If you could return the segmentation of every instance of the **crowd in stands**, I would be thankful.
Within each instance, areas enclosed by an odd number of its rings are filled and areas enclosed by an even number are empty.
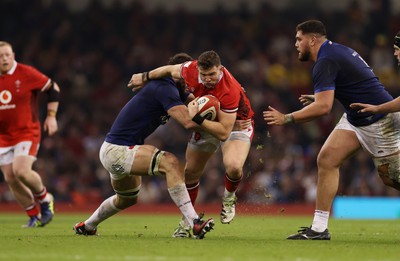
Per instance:
[[[212,13],[191,13],[180,7],[171,12],[160,8],[150,11],[142,2],[132,1],[127,7],[116,3],[106,8],[94,0],[84,11],[71,12],[62,1],[0,1],[0,7],[2,11],[0,38],[13,44],[17,61],[33,65],[56,81],[61,86],[61,97],[58,118],[60,132],[52,137],[43,136],[38,158],[34,166],[57,201],[83,205],[88,201],[97,203],[112,194],[108,173],[101,165],[98,156],[100,146],[113,121],[121,108],[133,95],[127,84],[132,74],[149,70],[167,63],[169,57],[178,52],[187,52],[195,58],[204,51],[213,49],[219,53],[223,63],[242,84],[246,90],[255,112],[255,133],[251,151],[245,166],[245,174],[238,194],[239,202],[263,204],[311,202],[315,200],[317,174],[316,157],[322,144],[343,112],[338,103],[331,114],[319,120],[304,124],[270,128],[262,119],[262,112],[270,105],[285,113],[302,107],[298,100],[299,94],[312,94],[311,64],[299,62],[294,44],[295,28],[297,24],[311,18],[317,18],[325,23],[328,33],[328,39],[347,45],[358,51],[370,65],[394,97],[400,94],[400,78],[393,54],[392,38],[400,28],[400,14],[390,14],[390,1],[373,1],[373,7],[369,13],[363,12],[358,1],[350,1],[347,10],[331,12],[320,11],[312,7],[299,11],[297,7],[289,7],[283,10],[276,10],[267,4],[261,4],[255,12],[248,9],[244,1],[240,9],[228,12],[218,5]],[[383,185],[371,160],[365,152],[361,152],[343,165],[338,195],[381,196],[399,196],[398,192]],[[184,167],[184,153],[190,133],[171,121],[153,134],[147,141],[176,154]],[[207,166],[198,198],[199,202],[219,203],[223,189],[223,170],[219,150]],[[139,202],[161,203],[170,202],[164,179],[144,177]],[[0,174],[0,203],[14,200]],[[46,110],[41,108],[43,119]]]

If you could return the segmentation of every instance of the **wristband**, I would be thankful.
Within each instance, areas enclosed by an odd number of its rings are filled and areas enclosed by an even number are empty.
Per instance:
[[[192,119],[192,121],[198,124],[198,125],[202,125],[202,124],[205,119],[206,118],[204,118],[198,114],[196,114]]]
[[[54,110],[49,109],[51,110],[47,110],[47,116],[54,117],[56,117],[56,113],[58,113]]]
[[[148,71],[143,73],[142,74],[142,81],[145,82],[149,81],[150,80],[149,75],[150,72]]]
[[[294,123],[294,117],[292,113],[288,114],[285,114],[284,117],[284,124],[293,123]]]

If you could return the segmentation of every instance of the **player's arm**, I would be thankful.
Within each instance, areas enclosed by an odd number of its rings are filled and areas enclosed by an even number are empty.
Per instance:
[[[189,116],[202,130],[207,132],[219,139],[219,140],[224,141],[229,137],[235,124],[237,113],[228,113],[221,111],[223,110],[218,110],[218,114],[217,117],[218,121],[211,121],[206,119],[198,114],[198,101],[199,97],[197,97],[188,104]]]
[[[136,90],[144,86],[145,83],[150,80],[154,79],[158,79],[166,77],[172,77],[178,79],[182,78],[181,77],[181,64],[178,64],[174,65],[168,65],[156,68],[156,69],[146,72],[133,74],[128,84],[128,87],[134,89],[132,90]]]
[[[236,120],[233,127],[232,131],[241,131],[246,130],[250,127],[252,123],[252,119],[240,120],[236,119]]]
[[[198,125],[194,122],[192,121],[192,117],[189,116],[189,111],[187,106],[183,105],[178,105],[170,108],[167,112],[169,116],[170,116],[186,129],[199,129]]]
[[[218,121],[216,121],[204,120],[202,124],[200,125],[203,130],[211,134],[217,138],[222,141],[224,141],[229,137],[231,133],[236,120],[237,113],[228,113],[224,112],[221,110],[219,110],[218,115]]]
[[[263,112],[263,116],[268,125],[283,125],[289,123],[298,123],[307,122],[328,114],[329,114],[332,108],[334,101],[334,90],[328,90],[326,91],[319,92],[314,95],[315,101],[306,106],[300,110],[288,114],[284,114],[273,108],[269,105],[269,110]]]
[[[47,116],[44,122],[43,127],[44,131],[48,132],[50,136],[54,134],[58,129],[58,125],[56,119],[59,103],[59,97],[60,89],[57,83],[53,82],[51,82],[50,87],[45,91],[48,97],[47,112]]]
[[[183,105],[178,105],[171,108],[167,111],[170,116],[186,129],[190,129],[199,131],[200,130],[206,131],[220,140],[224,141],[228,138],[230,134],[235,123],[236,117],[236,113],[226,113],[220,110],[218,113],[218,117],[219,121],[212,121],[202,118],[201,123],[194,121],[191,115],[195,115],[197,113],[197,98],[193,101],[196,105],[189,104],[189,108]]]
[[[358,110],[358,112],[362,113],[366,112],[367,113],[379,114],[380,113],[388,113],[400,111],[400,97],[397,97],[397,98],[393,100],[379,105],[375,105],[360,103],[353,103],[349,106],[353,109]]]

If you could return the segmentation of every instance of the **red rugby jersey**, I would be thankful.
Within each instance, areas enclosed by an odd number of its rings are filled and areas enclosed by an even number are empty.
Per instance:
[[[222,67],[223,76],[213,89],[207,88],[205,87],[200,79],[196,61],[190,61],[183,64],[181,68],[181,76],[185,81],[190,91],[195,97],[199,97],[208,94],[216,96],[220,102],[220,109],[227,113],[232,113],[237,112],[237,119],[243,120],[252,118],[254,114],[249,100],[247,97],[243,88],[240,84],[225,67]]]
[[[15,62],[13,68],[6,74],[0,76],[0,147],[6,147],[15,145],[21,141],[33,139],[40,139],[40,124],[38,116],[38,95],[40,91],[44,91],[50,86],[51,80],[45,75],[40,72],[36,69],[30,66]]]

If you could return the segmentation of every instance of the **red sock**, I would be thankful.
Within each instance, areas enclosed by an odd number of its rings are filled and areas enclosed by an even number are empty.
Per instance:
[[[194,205],[197,198],[198,193],[199,189],[199,182],[197,182],[193,184],[186,184],[186,187],[188,191],[192,204],[193,205]]]
[[[225,183],[225,188],[230,192],[235,192],[237,189],[242,179],[242,177],[241,177],[238,179],[234,180],[227,176],[229,175],[225,174],[225,179],[224,177]]]
[[[37,200],[41,201],[45,199],[47,195],[47,191],[46,187],[43,187],[43,190],[40,192],[36,194],[35,192],[34,195]]]
[[[39,214],[39,210],[36,205],[37,204],[33,204],[31,205],[26,208],[25,209],[26,212],[29,217],[36,216],[40,215]]]

